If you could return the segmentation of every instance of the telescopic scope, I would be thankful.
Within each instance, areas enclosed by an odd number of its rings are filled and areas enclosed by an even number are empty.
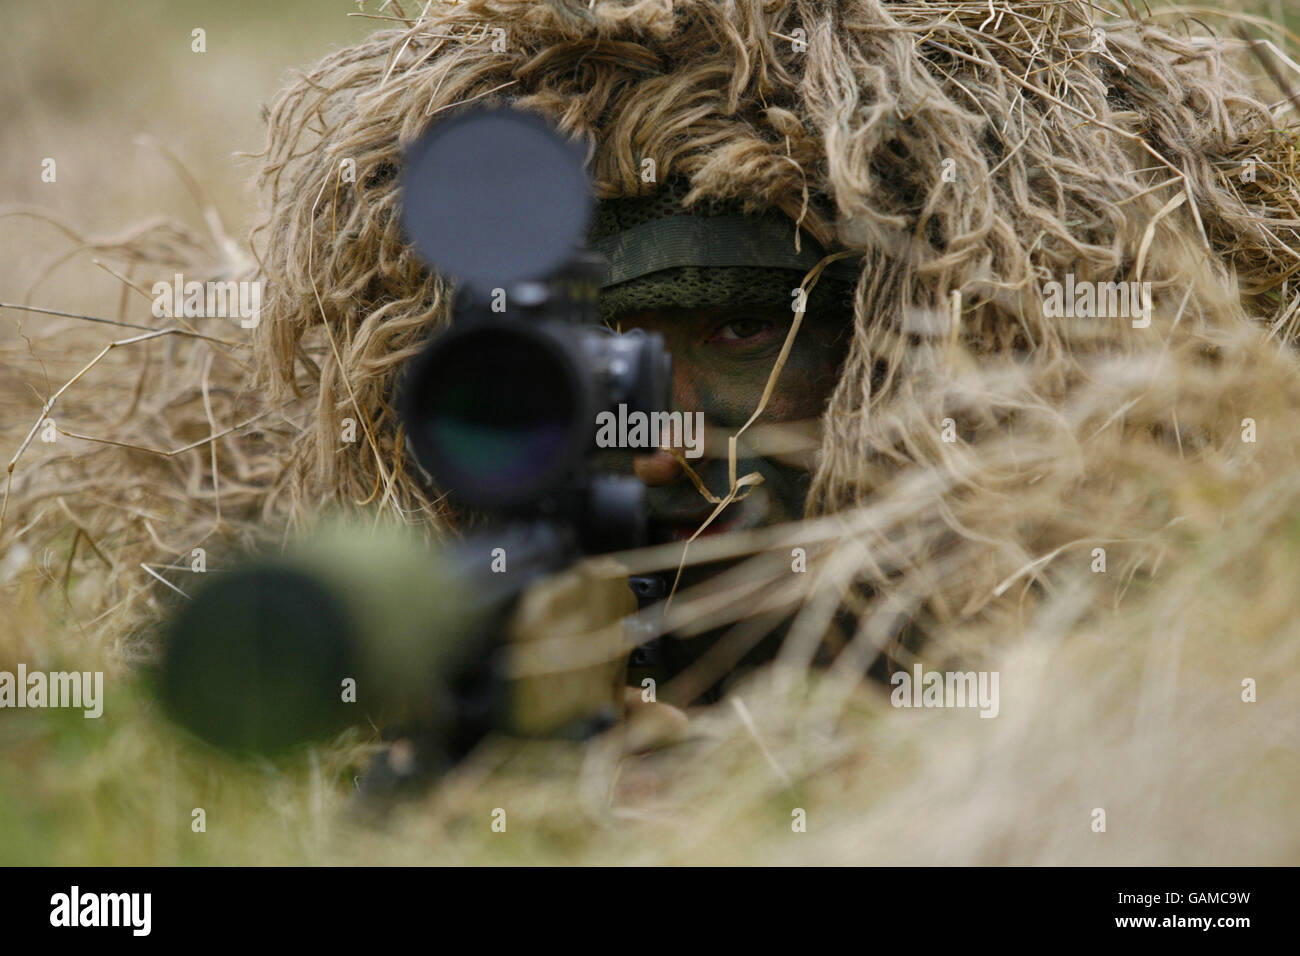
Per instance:
[[[507,515],[560,518],[573,522],[590,551],[643,544],[645,523],[643,490],[635,479],[587,473],[601,411],[666,411],[671,405],[672,362],[658,334],[617,333],[599,323],[596,310],[604,262],[583,248],[593,206],[582,151],[537,116],[505,108],[474,110],[436,127],[409,150],[404,176],[403,223],[424,261],[460,286],[451,330],[439,334],[409,366],[400,388],[399,411],[414,456],[441,491],[457,504]]]

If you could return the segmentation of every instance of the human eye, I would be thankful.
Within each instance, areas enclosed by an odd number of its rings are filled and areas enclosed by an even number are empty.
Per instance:
[[[784,331],[783,325],[774,319],[760,316],[745,316],[728,319],[716,326],[706,340],[710,343],[718,343],[728,345],[750,345],[765,344],[781,337]]]

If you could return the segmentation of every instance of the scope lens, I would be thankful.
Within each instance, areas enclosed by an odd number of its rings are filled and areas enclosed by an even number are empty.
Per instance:
[[[575,376],[557,347],[532,329],[495,327],[492,331],[462,335],[442,345],[419,370],[413,421],[409,422],[422,463],[446,492],[470,504],[493,505],[524,500],[573,464],[584,447],[578,432],[585,423]]]

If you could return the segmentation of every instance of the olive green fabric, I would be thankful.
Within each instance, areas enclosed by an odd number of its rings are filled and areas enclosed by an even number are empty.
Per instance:
[[[675,178],[650,195],[600,201],[589,237],[592,248],[606,257],[608,267],[602,285],[600,315],[606,322],[642,309],[793,306],[793,291],[826,251],[805,232],[801,238],[801,252],[795,252],[793,223],[781,213],[743,214],[739,203],[706,199],[688,210],[680,202],[689,190],[689,183]],[[858,263],[851,259],[831,263],[809,297],[807,307],[811,313],[842,312],[851,317]]]

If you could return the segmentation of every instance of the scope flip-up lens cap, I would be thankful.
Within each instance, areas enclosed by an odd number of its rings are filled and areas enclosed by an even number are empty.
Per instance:
[[[407,150],[402,181],[401,223],[425,263],[482,295],[514,282],[545,279],[567,263],[584,242],[594,207],[582,148],[563,138],[542,117],[508,108],[476,108],[436,125]]]

